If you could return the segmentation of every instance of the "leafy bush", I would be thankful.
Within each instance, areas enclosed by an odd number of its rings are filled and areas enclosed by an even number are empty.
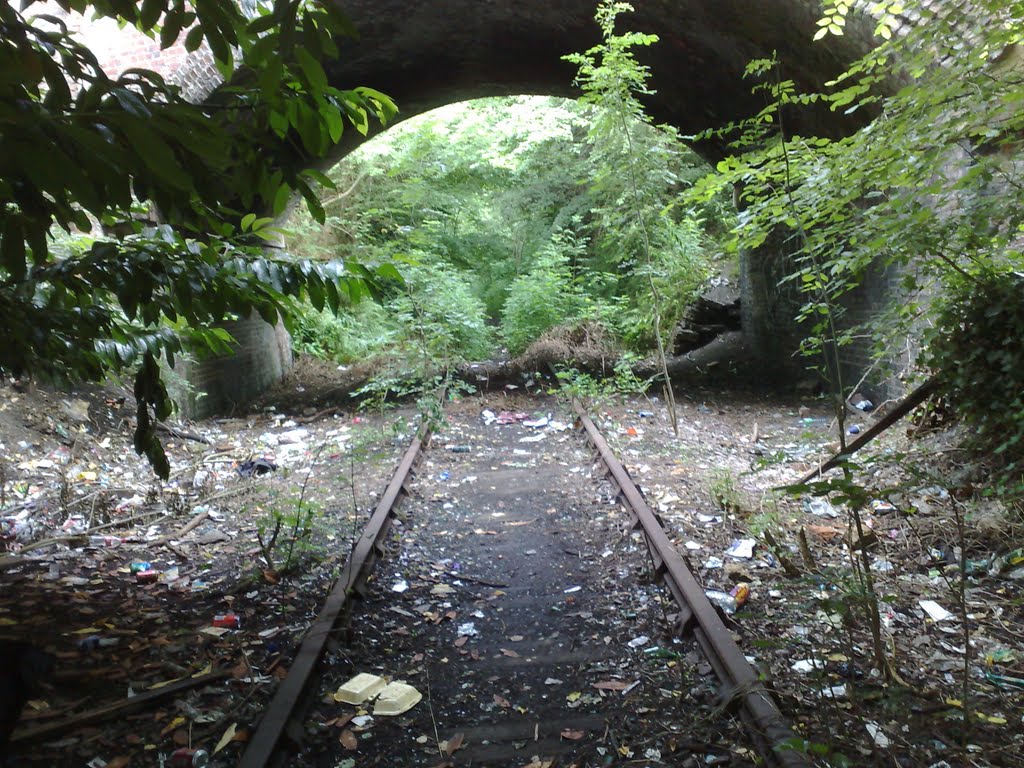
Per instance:
[[[959,417],[973,429],[968,445],[980,454],[988,454],[1000,468],[1002,490],[1024,490],[1024,345],[1020,342],[1024,325],[1024,280],[1018,272],[986,275],[975,282],[961,282],[944,302],[928,346],[926,361],[935,370]]]
[[[399,333],[395,323],[391,321],[383,307],[373,300],[363,300],[350,307],[343,308],[336,315],[327,308],[319,312],[307,304],[298,312],[291,328],[292,345],[295,350],[321,358],[334,360],[341,363],[355,362],[387,351],[394,342]]]
[[[403,267],[404,287],[381,299],[381,304],[367,299],[342,308],[336,316],[328,310],[318,312],[311,307],[301,312],[292,329],[293,348],[323,358],[348,363],[387,353],[424,358],[432,362],[477,359],[488,356],[492,345],[491,333],[485,323],[483,303],[474,296],[465,275],[457,270],[442,267],[425,260]]]
[[[560,230],[554,234],[542,250],[532,268],[512,282],[503,310],[502,321],[502,333],[512,354],[518,354],[548,330],[556,326],[569,324],[581,316],[587,303],[579,282],[574,277],[572,265],[585,249],[586,242],[569,230]]]
[[[409,351],[418,353],[434,362],[479,359],[487,357],[492,350],[492,334],[485,321],[484,303],[473,293],[469,277],[459,269],[435,262],[424,256],[422,261],[402,269],[407,290],[390,301],[388,307],[393,313],[403,332],[403,342]]]

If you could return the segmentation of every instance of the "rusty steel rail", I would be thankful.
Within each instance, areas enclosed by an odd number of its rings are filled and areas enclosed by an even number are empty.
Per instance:
[[[293,715],[302,700],[314,668],[320,659],[326,642],[343,610],[350,604],[350,597],[362,589],[377,559],[382,553],[382,544],[388,532],[398,504],[408,492],[406,483],[430,437],[429,427],[423,427],[417,432],[328,596],[321,611],[307,632],[288,673],[265,711],[239,763],[239,768],[264,768],[269,765],[293,719]]]
[[[773,700],[676,549],[638,489],[597,428],[578,402],[573,401],[578,421],[597,452],[626,507],[636,519],[637,527],[642,529],[658,576],[668,587],[680,609],[678,628],[680,634],[692,632],[723,685],[722,700],[740,705],[742,718],[756,747],[769,765],[781,768],[809,768],[811,762],[805,754],[794,747],[800,741],[787,724]]]

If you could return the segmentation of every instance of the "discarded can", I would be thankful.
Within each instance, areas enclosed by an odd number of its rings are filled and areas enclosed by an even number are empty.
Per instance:
[[[147,569],[145,570],[137,571],[135,575],[137,583],[142,584],[155,583],[159,577],[159,572],[151,569]]]
[[[130,565],[130,572],[133,574],[137,574],[140,572],[151,570],[151,562],[132,562]]]
[[[172,753],[168,764],[170,768],[203,768],[209,764],[209,755],[207,751],[202,749],[179,748]]]
[[[455,453],[467,453],[471,452],[471,447],[467,445],[450,445],[446,446],[446,450]]]
[[[234,613],[227,613],[225,614],[218,614],[214,616],[212,623],[213,627],[218,627],[234,629],[240,628],[241,621],[240,616]]]
[[[748,600],[750,593],[749,585],[745,583],[739,583],[730,591],[730,595],[733,599],[737,608],[742,607]]]

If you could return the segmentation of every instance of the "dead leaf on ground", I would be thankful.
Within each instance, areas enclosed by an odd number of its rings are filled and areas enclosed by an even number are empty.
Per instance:
[[[237,729],[237,723],[232,723],[226,730],[218,742],[214,749],[214,754],[216,754],[234,740]]]
[[[249,676],[251,671],[251,668],[244,656],[235,667],[231,668],[231,677],[237,680]]]
[[[344,727],[356,714],[352,712],[329,720],[325,724],[326,727]],[[333,703],[333,696],[332,701]]]
[[[358,748],[358,740],[354,733],[348,729],[344,729],[339,737],[339,741],[344,748],[348,750],[354,750]]]
[[[495,703],[499,706],[503,708],[510,708],[511,704],[509,700],[498,694],[493,694],[493,698]]]
[[[454,643],[455,647],[462,647],[468,641],[469,637],[467,635],[463,635],[458,637]]]
[[[579,740],[585,737],[585,733],[583,730],[566,728],[562,730],[560,734],[561,738],[569,740]]]
[[[166,726],[161,730],[160,735],[161,737],[165,736],[169,733],[185,723],[186,722],[186,718],[182,716],[177,716]]]
[[[130,757],[126,756],[116,756],[106,763],[106,768],[126,768],[130,763]]]
[[[444,750],[445,754],[450,757],[463,746],[464,738],[465,738],[463,733],[458,733],[447,741]]]
[[[500,650],[502,654],[508,657],[515,658],[520,658],[520,654],[513,650],[501,648]]]
[[[845,530],[828,526],[824,526],[811,524],[804,526],[806,530],[816,536],[826,541],[829,541],[836,537],[844,534]]]

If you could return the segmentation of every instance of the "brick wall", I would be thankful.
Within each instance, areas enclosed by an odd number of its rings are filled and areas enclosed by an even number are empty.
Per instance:
[[[234,354],[200,361],[176,361],[175,372],[188,382],[190,391],[172,395],[177,401],[181,413],[187,417],[196,418],[217,414],[233,414],[246,403],[277,383],[292,366],[290,338],[283,325],[271,326],[255,314],[251,317],[223,325],[236,341]]]

